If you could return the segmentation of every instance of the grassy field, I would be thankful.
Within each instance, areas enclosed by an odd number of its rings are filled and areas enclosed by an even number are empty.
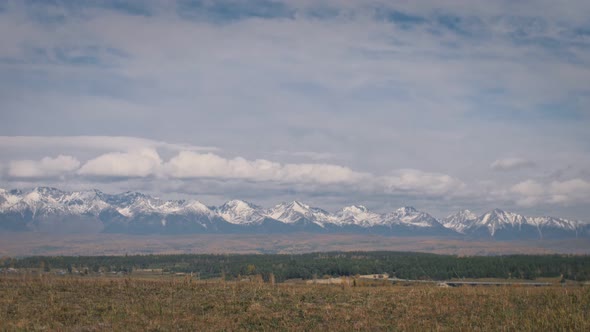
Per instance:
[[[275,284],[247,282],[198,281],[188,277],[152,279],[133,277],[108,278],[102,277],[61,277],[45,275],[41,276],[0,276],[0,330],[75,330],[79,331],[122,330],[144,331],[149,330],[326,330],[330,331],[363,330],[443,330],[462,331],[485,330],[554,331],[559,330],[590,331],[590,286],[559,287],[473,287],[441,288],[434,285],[414,285],[408,286],[358,281],[353,285]]]

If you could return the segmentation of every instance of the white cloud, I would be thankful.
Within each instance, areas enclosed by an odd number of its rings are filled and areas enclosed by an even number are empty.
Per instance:
[[[19,178],[43,178],[60,176],[75,171],[80,166],[80,162],[75,157],[64,155],[60,155],[54,158],[45,157],[40,160],[17,160],[9,162],[8,174],[10,177]]]
[[[579,178],[572,179],[563,181],[555,181],[551,182],[549,189],[552,196],[551,200],[558,203],[562,202],[567,203],[573,203],[577,202],[584,203],[590,203],[590,182]]]
[[[75,157],[61,155],[55,158],[46,157],[38,161],[29,160],[11,161],[8,175],[13,178],[34,178],[53,177],[69,173],[77,175],[76,181],[102,181],[101,178],[117,178],[124,179],[152,177],[164,181],[179,181],[189,183],[193,180],[243,180],[240,185],[263,191],[266,186],[283,185],[308,192],[315,190],[397,194],[416,195],[442,195],[457,192],[465,187],[461,181],[445,174],[425,172],[413,169],[405,169],[394,171],[391,175],[383,176],[354,170],[346,166],[324,163],[284,163],[263,159],[250,160],[242,157],[227,158],[213,153],[200,153],[192,151],[181,151],[166,161],[161,158],[157,150],[150,148],[143,148],[124,152],[111,152],[100,155],[81,164]]]
[[[182,151],[163,166],[165,173],[171,177],[178,178],[202,178],[241,179],[255,181],[270,181],[290,183],[317,183],[324,184],[353,183],[366,176],[362,173],[356,172],[346,167],[329,164],[283,164],[262,159],[249,160],[239,157],[227,159],[211,153],[203,154],[186,151]]]
[[[546,200],[546,189],[543,184],[537,182],[533,180],[526,180],[515,185],[510,188],[510,192],[517,195],[516,201],[518,205],[530,207],[538,204]]]
[[[514,194],[518,205],[529,207],[544,204],[549,204],[566,205],[590,203],[590,182],[577,178],[561,181],[554,181],[546,183],[541,183],[534,180],[526,180],[515,185],[510,188],[510,193]]]
[[[416,195],[456,195],[464,189],[465,185],[462,181],[445,174],[425,172],[413,169],[405,169],[394,171],[391,175],[383,176],[357,171],[345,166],[322,163],[281,163],[263,159],[249,160],[242,157],[227,158],[211,153],[199,153],[191,151],[182,151],[167,161],[163,161],[155,150],[148,149],[124,153],[115,152],[102,155],[87,162],[79,169],[78,174],[83,176],[100,177],[145,177],[156,176],[165,181],[172,180],[188,181],[198,179],[229,180],[243,180],[245,185],[250,182],[284,184],[301,188],[346,191]],[[263,190],[264,186],[256,185],[257,190]]]
[[[544,186],[539,183],[533,180],[526,180],[515,185],[511,188],[512,192],[520,194],[524,196],[535,196],[542,195],[545,191]]]
[[[520,169],[525,168],[534,167],[535,163],[529,160],[521,158],[507,158],[503,159],[495,160],[490,166],[491,169],[498,171],[508,171]]]
[[[102,177],[145,177],[155,175],[159,172],[162,162],[160,157],[156,150],[147,148],[142,149],[129,152],[116,152],[104,154],[88,161],[78,170],[78,174],[87,176]]]
[[[282,176],[288,181],[297,182],[311,182],[323,184],[340,183],[355,183],[367,178],[367,174],[354,171],[347,167],[329,164],[285,164],[283,168],[283,172]]]
[[[419,170],[411,169],[397,170],[394,175],[382,177],[378,179],[379,183],[385,187],[388,192],[404,192],[428,194],[435,195],[450,194],[457,193],[465,187],[465,185],[462,181],[445,174],[424,172]]]

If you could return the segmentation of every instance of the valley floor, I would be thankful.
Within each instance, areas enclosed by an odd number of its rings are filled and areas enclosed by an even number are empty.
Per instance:
[[[443,288],[432,285],[395,285],[385,282],[366,282],[360,280],[350,285],[294,284],[276,284],[244,282],[198,281],[188,277],[180,278],[145,279],[134,277],[111,278],[40,276],[6,276],[0,276],[0,330],[122,330],[137,331],[160,330],[286,330],[299,331],[406,330],[413,331],[438,330],[461,331],[485,330],[522,331],[555,331],[559,330],[590,331],[590,287],[577,285],[572,287],[469,287]]]
[[[429,237],[400,237],[369,235],[296,233],[292,234],[262,234],[258,235],[246,234],[231,234],[151,235],[95,234],[91,235],[73,234],[54,234],[27,232],[0,232],[0,256],[65,255],[102,255],[204,253],[297,253],[333,251],[403,251],[426,252],[441,254],[470,255],[533,254],[550,254],[554,253],[573,254],[590,254],[590,238],[556,240],[508,241],[456,239],[444,239]]]

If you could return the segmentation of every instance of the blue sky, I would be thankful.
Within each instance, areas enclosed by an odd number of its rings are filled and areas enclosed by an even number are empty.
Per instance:
[[[139,190],[166,197],[196,197],[211,205],[232,198],[243,198],[262,205],[296,199],[330,209],[358,202],[380,212],[404,205],[413,205],[441,216],[464,207],[479,212],[498,207],[530,214],[553,214],[590,221],[590,18],[588,1],[429,1],[8,1],[0,4],[0,175],[0,186],[7,188],[52,185],[67,189],[98,188],[108,191]]]

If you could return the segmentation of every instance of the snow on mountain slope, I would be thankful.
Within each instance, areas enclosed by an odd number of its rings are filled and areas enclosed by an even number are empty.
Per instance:
[[[117,211],[126,217],[130,217],[141,214],[160,214],[173,213],[178,212],[181,208],[179,203],[175,201],[161,201],[157,199],[145,196],[143,197],[138,197],[132,200],[131,204],[118,207]]]
[[[28,191],[4,191],[0,193],[1,198],[0,201],[0,212],[4,213],[9,212],[25,213],[26,211],[30,211],[33,217],[46,215],[71,215],[90,214],[95,215],[109,206],[109,205],[100,198],[96,191],[65,192],[54,188],[42,187],[38,187]]]
[[[459,233],[464,234],[467,229],[472,226],[474,222],[478,217],[477,215],[468,210],[462,210],[450,215],[443,219],[442,223],[444,227],[451,229]]]
[[[268,210],[265,215],[271,218],[288,224],[292,224],[301,221],[309,221],[321,227],[325,227],[326,224],[331,223],[337,223],[338,221],[336,217],[321,209],[311,207],[298,201],[294,201],[290,203],[281,203]]]
[[[4,189],[0,189],[0,213],[12,209],[22,198],[19,191],[14,190],[10,191],[8,191]]]
[[[213,211],[203,204],[197,201],[168,201],[155,198],[136,192],[128,192],[117,195],[109,195],[96,190],[72,192],[65,192],[54,188],[38,187],[28,191],[9,191],[4,190],[0,192],[0,213],[11,212],[23,213],[28,210],[32,212],[33,218],[38,216],[60,214],[78,215],[85,214],[98,215],[101,211],[111,208],[116,210],[123,216],[130,217],[140,214],[165,214],[200,213],[213,216]]]
[[[541,228],[555,228],[573,231],[577,230],[581,226],[579,222],[571,220],[560,218],[545,216],[541,217],[526,217],[529,224],[537,226]]]
[[[30,191],[22,193],[19,202],[12,206],[13,209],[18,210],[24,210],[28,208],[32,211],[33,216],[47,214],[57,214],[66,212],[67,208],[60,203],[60,199],[63,194],[63,192],[53,188],[37,187]]]
[[[131,205],[127,206],[118,207],[117,211],[126,217],[130,217],[138,215],[144,215],[153,214],[164,215],[173,214],[177,215],[182,214],[201,214],[208,217],[214,216],[216,214],[211,209],[199,201],[193,200],[186,201],[184,200],[172,200],[168,201],[146,196],[135,199]]]
[[[215,209],[215,212],[225,220],[230,223],[243,225],[260,223],[265,216],[264,211],[261,207],[255,205],[241,200],[230,200],[222,205]]]
[[[201,202],[196,200],[190,200],[186,201],[182,200],[184,201],[179,201],[181,205],[179,210],[175,213],[184,213],[203,214],[212,217],[216,215],[216,213],[210,208]]]
[[[383,216],[383,224],[390,226],[395,225],[417,227],[421,228],[436,227],[441,227],[440,223],[432,216],[424,212],[419,211],[412,207],[403,207],[394,211]]]
[[[481,233],[483,229],[490,236],[494,237],[499,231],[508,232],[514,236],[518,236],[520,232],[531,232],[533,229],[541,239],[545,235],[549,235],[553,232],[557,231],[570,232],[577,235],[578,230],[582,228],[582,223],[561,218],[549,217],[527,217],[516,213],[508,212],[499,209],[495,209],[477,217],[467,210],[461,211],[455,214],[449,216],[443,220],[444,226],[459,233],[466,234],[472,234]]]
[[[276,230],[276,223],[264,224],[265,218],[273,219],[284,226],[293,225],[295,231],[310,230],[319,227],[336,232],[340,229],[350,231],[349,226],[358,226],[368,230],[385,226],[397,234],[414,234],[445,235],[452,231],[469,236],[490,237],[507,239],[518,238],[559,238],[590,235],[590,226],[576,221],[552,217],[526,217],[518,214],[495,209],[478,217],[467,209],[446,217],[440,222],[426,212],[419,211],[412,207],[404,207],[385,214],[375,213],[360,205],[348,206],[333,214],[297,201],[279,204],[267,210],[242,200],[231,200],[216,208],[211,208],[196,200],[164,200],[137,192],[129,192],[113,195],[94,190],[69,192],[47,187],[38,187],[30,190],[10,190],[0,189],[0,228],[25,230],[49,221],[60,227],[56,220],[69,220],[69,224],[91,219],[102,223],[112,232],[125,232],[133,227],[133,232],[141,232],[143,227],[148,227],[147,232],[157,232],[161,228],[175,227],[176,231],[207,229],[219,231],[229,231],[244,230],[233,225],[270,227]],[[291,228],[279,227],[282,232]]]
[[[365,207],[361,205],[353,205],[344,208],[335,214],[336,220],[334,223],[338,225],[355,225],[363,227],[369,227],[381,224],[382,222],[382,216],[379,214],[370,211]]]
[[[475,227],[483,227],[487,228],[490,235],[494,236],[497,231],[508,228],[518,229],[527,224],[526,218],[524,216],[514,213],[508,212],[498,209],[494,209],[478,218],[476,222]]]

